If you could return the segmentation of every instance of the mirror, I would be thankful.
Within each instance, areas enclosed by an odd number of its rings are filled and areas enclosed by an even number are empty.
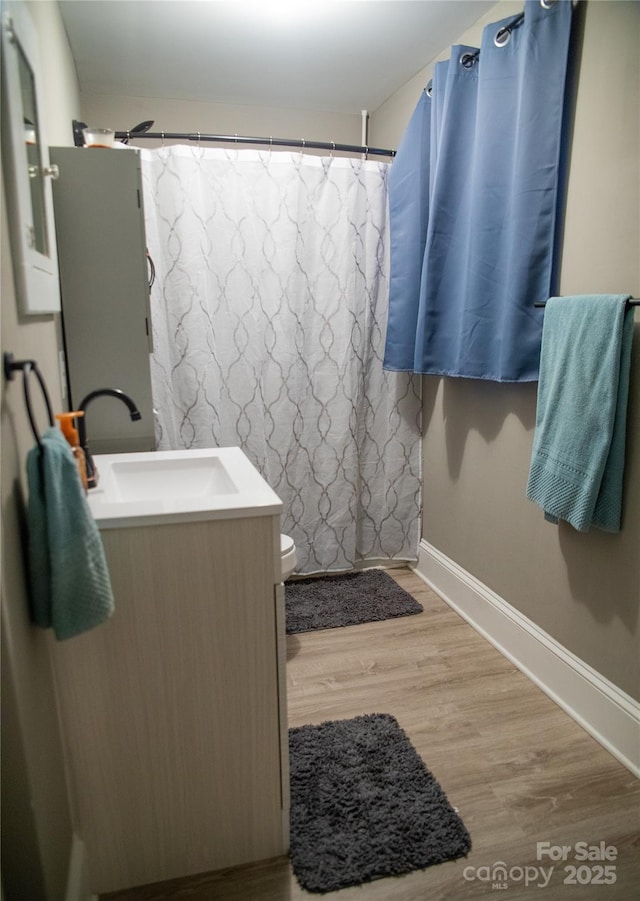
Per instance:
[[[16,46],[18,64],[24,127],[24,139],[27,155],[27,165],[30,188],[31,210],[34,229],[33,243],[36,250],[48,256],[48,247],[45,208],[44,178],[41,159],[38,129],[38,118],[34,75],[22,48],[18,42]]]
[[[22,313],[35,314],[59,312],[60,302],[51,185],[51,179],[57,177],[57,168],[49,165],[48,150],[43,134],[38,89],[38,54],[36,33],[24,3],[4,3],[2,22],[3,95],[2,100],[2,151],[16,290]]]

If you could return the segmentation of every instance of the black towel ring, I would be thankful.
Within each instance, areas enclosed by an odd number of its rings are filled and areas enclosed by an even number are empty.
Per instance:
[[[34,437],[41,452],[43,447],[38,429],[36,425],[31,402],[29,383],[29,376],[33,372],[38,380],[46,406],[50,427],[54,426],[54,420],[51,403],[45,382],[35,360],[26,360],[16,361],[12,353],[4,352],[3,357],[4,377],[9,381],[14,381],[16,371],[23,371],[23,387],[26,410]]]

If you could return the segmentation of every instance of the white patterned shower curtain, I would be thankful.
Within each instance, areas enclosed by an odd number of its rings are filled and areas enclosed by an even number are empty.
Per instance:
[[[295,540],[301,573],[342,571],[364,562],[415,560],[417,555],[421,499],[420,384],[418,376],[382,370],[388,291],[386,163],[289,153],[174,146],[142,152],[147,239],[157,272],[151,300],[154,344],[152,375],[158,450],[239,445],[284,502],[282,529]]]

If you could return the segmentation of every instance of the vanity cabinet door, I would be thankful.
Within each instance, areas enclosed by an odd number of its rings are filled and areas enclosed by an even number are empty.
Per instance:
[[[284,612],[274,596],[275,543],[279,536],[280,515],[103,529],[102,535],[116,603],[111,620],[66,642],[55,642],[52,649],[62,729],[66,748],[76,827],[85,845],[90,890],[97,894],[235,866],[287,854],[289,806],[286,709]]]
[[[151,331],[148,274],[139,152],[132,149],[66,148],[50,148],[51,161],[58,166],[60,174],[54,185],[54,204],[62,300],[64,336],[71,410],[91,391],[106,387],[120,388],[132,397],[142,415],[140,422],[132,422],[124,405],[109,398],[100,398],[87,413],[87,429],[93,454],[150,450],[155,448],[149,356],[151,349]]]

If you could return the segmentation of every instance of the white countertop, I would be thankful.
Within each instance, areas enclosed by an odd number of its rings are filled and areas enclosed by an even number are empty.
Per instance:
[[[97,487],[88,491],[89,507],[100,529],[280,514],[282,510],[282,502],[239,447],[220,448],[99,455],[92,458],[100,476]]]

